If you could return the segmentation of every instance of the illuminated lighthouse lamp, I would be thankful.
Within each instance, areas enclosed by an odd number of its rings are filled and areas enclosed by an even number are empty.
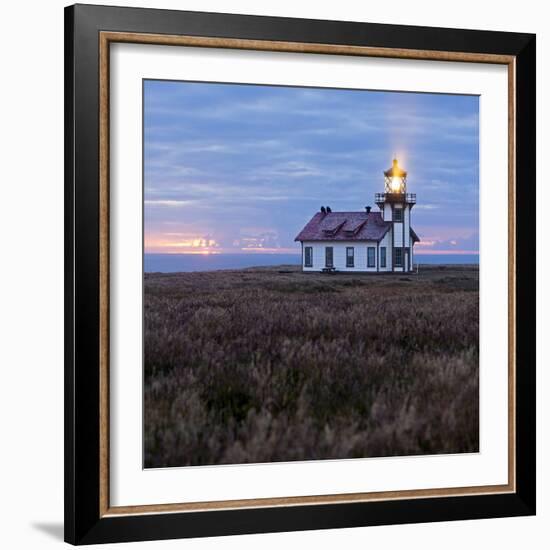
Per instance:
[[[384,172],[385,180],[385,193],[398,194],[402,194],[406,192],[406,182],[407,172],[400,167],[398,163],[397,159],[393,159],[392,165],[390,169]]]

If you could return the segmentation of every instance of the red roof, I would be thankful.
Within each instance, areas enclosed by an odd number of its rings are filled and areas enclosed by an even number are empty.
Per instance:
[[[392,225],[390,221],[383,221],[382,212],[368,212],[333,212],[327,213],[317,212],[296,237],[294,241],[381,241]],[[418,243],[419,239],[414,230],[410,228],[411,238]]]
[[[327,213],[317,212],[296,237],[294,241],[323,241],[327,240],[346,241],[380,241],[391,227],[391,222],[384,222],[380,212],[333,212]]]

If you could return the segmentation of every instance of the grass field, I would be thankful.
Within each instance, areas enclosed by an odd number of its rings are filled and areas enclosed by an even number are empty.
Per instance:
[[[145,467],[157,467],[467,452],[478,451],[478,316],[478,267],[458,266],[425,267],[418,275],[304,274],[294,268],[282,266],[234,271],[145,275],[145,346],[144,401]]]

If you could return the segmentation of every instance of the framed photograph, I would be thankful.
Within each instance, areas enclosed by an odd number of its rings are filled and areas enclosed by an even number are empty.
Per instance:
[[[65,11],[65,186],[66,192],[65,541],[82,544],[530,515],[535,513],[535,38],[527,34],[81,5]]]

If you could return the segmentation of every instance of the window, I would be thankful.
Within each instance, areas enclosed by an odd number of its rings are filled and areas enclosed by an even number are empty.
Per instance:
[[[393,221],[396,222],[403,222],[403,209],[401,208],[394,208],[393,213]]]
[[[346,250],[346,267],[354,267],[354,247],[347,247]]]
[[[386,268],[386,247],[381,247],[380,250],[380,267],[385,268]]]
[[[333,267],[333,247],[326,247],[325,250],[325,266],[330,268]]]
[[[394,251],[394,263],[395,267],[403,267],[403,249],[401,248],[396,248]]]
[[[367,267],[375,267],[375,247],[368,247],[367,250]]]
[[[306,246],[304,250],[304,266],[307,267],[313,267],[313,248],[310,246]]]

